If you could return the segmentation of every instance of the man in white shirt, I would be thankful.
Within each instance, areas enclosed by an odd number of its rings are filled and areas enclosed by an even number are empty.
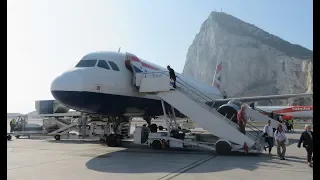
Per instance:
[[[271,151],[274,144],[273,137],[273,128],[270,124],[272,123],[270,122],[272,121],[268,120],[267,125],[264,126],[264,131],[263,129],[265,140],[265,142],[269,145],[265,146],[264,147],[265,152],[267,147],[268,149],[269,147],[269,154],[271,154]]]
[[[281,128],[283,127],[282,124],[279,124],[277,129],[274,133],[275,140],[277,145],[277,153],[279,157],[281,160],[285,160],[284,155],[285,157],[286,147],[285,142],[287,137],[286,136],[284,130]],[[282,153],[281,151],[280,147],[281,149],[282,147]]]

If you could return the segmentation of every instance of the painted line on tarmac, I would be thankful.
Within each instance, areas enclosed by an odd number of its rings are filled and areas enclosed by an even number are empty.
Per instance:
[[[183,173],[188,171],[208,161],[218,156],[216,155],[211,155],[209,156],[208,156],[204,158],[194,162],[184,167],[177,170],[162,177],[157,179],[158,180],[170,180],[182,174]]]

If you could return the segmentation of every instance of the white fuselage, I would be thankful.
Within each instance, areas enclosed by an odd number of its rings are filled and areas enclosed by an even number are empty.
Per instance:
[[[56,100],[73,109],[90,113],[107,114],[133,114],[140,113],[144,114],[146,106],[152,111],[151,114],[162,115],[160,110],[152,109],[155,108],[161,108],[160,100],[157,96],[138,93],[133,86],[133,74],[126,66],[127,57],[125,53],[113,52],[97,52],[95,53],[91,53],[85,56],[80,60],[79,64],[82,62],[83,65],[78,65],[81,67],[75,67],[63,73],[54,80],[51,85],[51,91]],[[199,90],[207,96],[213,99],[217,99],[222,97],[219,90],[212,86],[204,84],[183,75],[176,73],[177,76],[191,86]],[[144,72],[164,72],[168,73],[168,70],[139,58],[139,62],[133,62],[132,65]],[[110,69],[105,69],[98,66],[100,60],[108,63]],[[113,63],[118,67],[119,71],[112,69],[111,63]],[[148,100],[156,100],[159,102],[150,101]],[[95,64],[92,60],[96,60]],[[90,65],[89,61],[93,62]],[[86,62],[89,64],[85,66]]]
[[[83,57],[75,67],[63,73],[54,80],[51,85],[51,92],[54,98],[69,108],[83,112],[104,115],[127,116],[136,117],[140,116],[147,117],[163,116],[163,112],[159,96],[153,95],[149,95],[145,93],[139,93],[133,84],[134,80],[134,74],[153,73],[162,73],[169,74],[168,70],[164,68],[144,60],[130,53],[110,52],[106,51],[104,52],[97,52],[91,53]],[[201,93],[200,97],[205,97],[203,101],[215,103],[212,106],[226,103],[220,90],[215,86],[208,85],[200,82],[176,72],[177,81],[183,82],[192,92]],[[279,98],[279,95],[265,97],[250,97],[246,99],[249,101],[255,101],[261,99],[266,99]],[[176,116],[184,118],[185,116],[176,110]],[[294,97],[298,95],[280,95],[282,97]],[[245,101],[245,98],[239,99]],[[164,105],[169,108],[168,104]],[[222,101],[217,101],[219,99]]]

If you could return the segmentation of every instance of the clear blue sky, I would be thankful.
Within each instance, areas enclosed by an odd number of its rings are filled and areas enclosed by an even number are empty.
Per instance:
[[[147,60],[163,66],[170,64],[176,71],[182,72],[187,51],[195,36],[199,31],[202,24],[213,10],[221,10],[257,26],[290,42],[304,46],[312,50],[313,42],[313,5],[312,0],[160,0],[59,0],[9,0],[8,5],[8,55],[7,112],[16,112],[27,113],[36,109],[33,101],[43,99],[53,99],[49,90],[52,79],[74,65],[88,52],[104,50],[116,50],[121,46],[123,51],[131,52]]]

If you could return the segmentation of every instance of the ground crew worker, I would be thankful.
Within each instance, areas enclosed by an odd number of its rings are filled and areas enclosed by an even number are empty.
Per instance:
[[[289,119],[286,119],[285,122],[285,124],[287,128],[288,132],[291,131],[291,127],[289,121]]]
[[[291,126],[291,129],[294,133],[293,123],[293,119],[292,117],[289,121],[289,125]]]
[[[12,119],[10,122],[10,132],[13,132],[14,128],[16,124],[15,123],[15,119]]]
[[[245,128],[247,120],[246,113],[245,115],[246,106],[244,105],[242,105],[241,108],[237,114],[238,123],[239,127],[239,131],[244,134],[245,134]]]
[[[173,88],[176,88],[176,83],[175,85],[176,81],[176,77],[175,72],[168,64],[167,68],[169,71],[169,75],[171,80],[173,80]]]

